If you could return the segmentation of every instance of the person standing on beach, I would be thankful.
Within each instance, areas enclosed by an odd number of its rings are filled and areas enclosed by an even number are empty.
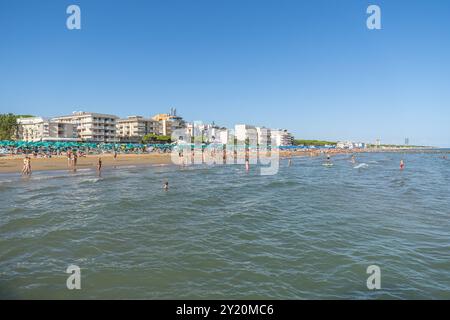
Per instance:
[[[226,164],[227,162],[227,151],[225,145],[223,147],[223,157],[222,155],[223,160],[223,164]]]
[[[32,158],[28,157],[27,166],[27,174],[30,175],[31,175],[32,171],[31,166],[31,159]]]
[[[31,158],[27,155],[26,155],[23,161],[23,164],[22,175],[30,175],[31,173]]]
[[[102,167],[102,161],[101,157],[99,157],[97,163],[97,170],[99,174],[100,174]]]
[[[27,166],[27,156],[25,156],[23,160],[23,166],[21,174],[22,172],[22,175],[24,175],[26,174]]]
[[[72,160],[71,151],[69,150],[66,152],[68,168],[70,168],[72,164]]]
[[[72,159],[73,163],[73,171],[76,171],[77,161],[78,156],[77,155],[74,151],[72,154],[73,161]]]

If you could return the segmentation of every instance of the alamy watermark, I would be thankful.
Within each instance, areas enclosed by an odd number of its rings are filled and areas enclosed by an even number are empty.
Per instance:
[[[66,25],[69,30],[80,30],[81,28],[81,10],[79,6],[77,5],[71,5],[67,7],[66,12],[69,16],[66,21]]]
[[[381,270],[379,266],[375,265],[371,265],[367,267],[366,272],[366,273],[371,275],[367,278],[366,284],[368,289],[371,290],[377,290],[381,289]]]
[[[81,288],[81,268],[75,265],[69,265],[66,270],[66,273],[70,274],[66,281],[66,285],[69,290],[71,290],[75,289],[80,290]]]
[[[366,25],[369,30],[380,30],[381,28],[381,8],[377,5],[369,5],[366,11],[368,15],[369,13],[370,15],[366,21]]]
[[[275,138],[270,135],[270,130],[265,128],[243,128],[242,131],[236,132],[232,129],[228,129],[219,134],[223,135],[221,141],[211,134],[198,129],[202,122],[196,121],[191,131],[184,128],[173,130],[171,137],[172,141],[177,141],[177,145],[172,150],[171,155],[171,159],[174,164],[185,166],[198,164],[221,165],[229,165],[231,164],[244,165],[248,171],[251,165],[258,165],[261,175],[274,175],[278,173],[279,167],[280,150],[276,143]]]

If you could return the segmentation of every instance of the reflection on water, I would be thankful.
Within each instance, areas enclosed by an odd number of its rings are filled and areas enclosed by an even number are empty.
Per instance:
[[[100,178],[95,171],[35,173],[27,180],[11,174],[0,176],[0,298],[261,298],[289,299],[348,298],[450,298],[450,162],[431,154],[366,154],[357,156],[357,164],[350,163],[348,156],[335,156],[332,168],[323,167],[321,158],[293,158],[291,167],[283,159],[278,175],[262,177],[254,166],[247,174],[243,165],[200,166],[180,168],[173,166],[133,167],[104,170]],[[373,264],[380,266],[382,274],[382,291],[369,291],[366,286],[366,267]],[[66,289],[66,269],[71,263],[81,267],[82,289],[70,291]],[[399,171],[400,157],[406,160],[406,171]],[[166,180],[170,183],[170,190],[164,193],[162,186]]]

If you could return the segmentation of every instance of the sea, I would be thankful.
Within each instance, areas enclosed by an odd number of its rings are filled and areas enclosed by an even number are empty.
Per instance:
[[[332,158],[333,166],[323,167],[324,157],[293,157],[290,167],[287,159],[281,159],[278,174],[261,176],[259,165],[252,165],[247,173],[244,165],[197,165],[182,167],[174,165],[152,165],[105,168],[100,178],[94,170],[34,172],[28,179],[16,174],[0,174],[0,298],[5,299],[450,299],[450,162],[441,153],[363,153],[356,156],[356,164],[351,163],[349,155],[337,155]],[[405,160],[405,170],[399,170],[400,159]],[[162,187],[167,180],[170,186],[166,192]],[[74,275],[79,286],[74,288]]]

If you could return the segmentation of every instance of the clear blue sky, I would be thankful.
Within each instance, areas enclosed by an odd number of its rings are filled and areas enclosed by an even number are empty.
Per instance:
[[[156,1],[56,0],[35,1],[0,0],[0,112],[53,116],[70,113],[75,110],[96,111],[124,116],[134,114],[148,116],[174,108],[188,120],[214,121],[225,126],[241,123],[287,128],[299,138],[342,139],[373,141],[378,138],[387,143],[403,143],[406,136],[414,144],[450,146],[450,0],[413,1],[311,0],[306,1],[260,0],[160,0]],[[369,4],[379,4],[382,10],[382,30],[372,32],[366,28],[366,9]],[[69,4],[80,5],[82,13],[82,30],[71,31],[66,28],[66,9]]]

